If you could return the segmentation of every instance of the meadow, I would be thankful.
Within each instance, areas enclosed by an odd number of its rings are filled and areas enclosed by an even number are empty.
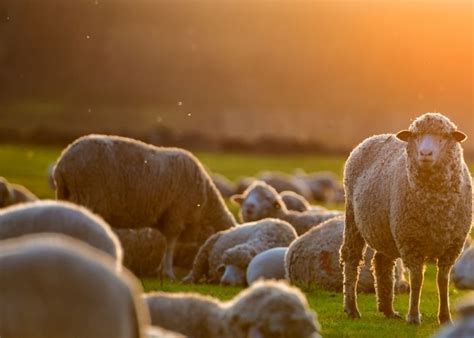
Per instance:
[[[421,307],[423,322],[421,326],[412,326],[401,320],[386,319],[375,310],[375,296],[371,294],[360,294],[359,299],[359,307],[363,317],[358,321],[349,320],[342,311],[342,294],[315,289],[303,289],[311,306],[317,313],[324,337],[427,337],[433,334],[438,327],[436,318],[437,308],[437,294],[435,280],[435,266],[429,265],[426,272]],[[290,173],[297,168],[301,168],[308,172],[313,171],[329,170],[341,176],[345,157],[340,157],[301,155],[280,155],[276,156],[258,155],[202,153],[196,153],[197,157],[211,170],[222,174],[233,180],[241,176],[252,175],[263,170],[277,170]],[[61,147],[44,147],[25,145],[0,145],[0,175],[5,177],[12,182],[21,184],[25,186],[41,198],[54,198],[54,192],[48,187],[47,174],[48,166],[60,155]],[[178,282],[165,281],[162,286],[158,280],[147,279],[142,281],[146,291],[161,290],[172,292],[192,291],[214,296],[223,300],[230,299],[242,289],[234,287],[224,287],[212,285],[185,285]],[[408,295],[397,295],[395,307],[400,313],[405,314],[408,306]],[[458,299],[467,293],[451,288],[450,293],[452,304]],[[470,162],[470,169],[474,173],[474,163]],[[235,213],[236,207],[230,207]],[[342,208],[341,204],[335,207]]]

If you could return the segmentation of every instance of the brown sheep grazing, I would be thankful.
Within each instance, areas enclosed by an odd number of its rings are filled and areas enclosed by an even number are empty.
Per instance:
[[[54,172],[54,178],[57,188],[57,198],[74,202],[89,208],[103,217],[114,228],[156,228],[166,237],[167,245],[162,269],[169,278],[174,279],[173,258],[176,242],[182,233],[199,234],[202,227],[212,228],[214,232],[235,226],[236,222],[209,176],[198,160],[191,153],[181,149],[173,148],[157,147],[135,140],[118,136],[90,135],[79,138],[65,149],[58,160]]]

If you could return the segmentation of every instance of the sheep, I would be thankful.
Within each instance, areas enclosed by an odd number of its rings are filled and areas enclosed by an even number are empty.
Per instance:
[[[16,184],[12,184],[8,182],[4,177],[0,177],[0,208],[6,207],[15,204],[34,201],[39,199],[31,192],[24,187]]]
[[[56,189],[55,180],[54,182],[54,177],[55,163],[50,163],[47,169],[47,171],[48,187],[53,191],[57,190]]]
[[[344,202],[343,192],[343,188],[337,177],[334,173],[324,171],[307,174],[302,170],[298,170],[295,174],[296,178],[304,182],[309,188],[311,192],[312,197],[315,201],[322,202]],[[342,201],[341,198],[341,191],[342,193]]]
[[[64,234],[83,241],[93,247],[106,253],[116,260],[117,268],[121,267],[123,254],[121,245],[117,237],[112,231],[107,223],[98,216],[93,214],[85,208],[66,202],[46,200],[19,204],[5,208],[0,210],[0,240],[8,239],[28,234],[49,232]]]
[[[289,222],[295,229],[300,236],[312,227],[317,225],[326,220],[342,214],[343,213],[338,211],[306,212],[301,212],[289,211],[283,202],[281,197],[273,187],[262,181],[254,181],[242,195],[235,195],[230,199],[241,206],[240,217],[245,222],[253,221],[269,217],[275,217]]]
[[[327,211],[324,207],[312,205],[302,196],[292,191],[281,191],[280,195],[286,207],[290,211],[295,211],[299,212],[310,211],[318,212]]]
[[[176,148],[158,147],[125,137],[101,135],[89,135],[77,139],[64,150],[57,162],[54,172],[54,178],[57,187],[56,194],[58,199],[71,201],[89,208],[101,216],[114,228],[144,228],[149,227],[157,229],[165,236],[167,243],[163,266],[164,273],[171,279],[175,279],[173,268],[173,255],[176,242],[182,232],[199,233],[200,227],[207,226],[216,231],[227,229],[237,224],[209,176],[198,160],[189,152]]]
[[[346,220],[343,244],[341,248],[341,262],[344,267],[344,309],[350,318],[359,318],[356,289],[359,266],[366,244],[375,250],[374,264],[378,310],[388,317],[400,317],[393,309],[393,282],[392,273],[394,260],[400,256],[410,273],[410,300],[407,321],[416,325],[421,322],[419,307],[421,287],[423,283],[425,259],[437,259],[438,272],[437,279],[439,298],[438,321],[442,323],[451,322],[448,290],[450,270],[461,251],[471,226],[472,216],[472,186],[471,177],[463,157],[461,143],[466,137],[448,118],[438,113],[426,113],[413,121],[408,130],[394,134],[376,135],[365,140],[352,151],[345,165],[344,182],[346,197]]]
[[[213,182],[217,189],[221,194],[223,198],[228,198],[234,194],[236,190],[236,185],[231,181],[224,176],[219,174],[213,173],[210,176]]]
[[[276,219],[267,219],[259,221],[247,223],[215,234],[208,239],[199,250],[194,260],[193,267],[189,274],[185,277],[184,281],[198,283],[203,277],[207,277],[208,282],[235,285],[241,285],[245,284],[245,272],[248,265],[254,256],[263,251],[276,247],[288,246],[297,236],[296,232],[287,222]]]
[[[458,303],[456,307],[456,311],[458,315],[457,320],[451,325],[445,326],[434,335],[433,338],[470,338],[474,336],[474,296],[471,294],[461,299]]]
[[[474,247],[471,246],[465,250],[456,262],[452,270],[451,278],[456,288],[461,289],[474,289]]]
[[[320,327],[315,314],[309,307],[306,299],[301,291],[282,282],[270,281],[261,281],[255,283],[228,302],[222,302],[212,297],[189,293],[182,293],[170,294],[159,292],[144,295],[145,301],[148,305],[153,325],[158,325],[166,329],[176,331],[193,338],[234,338],[257,337],[265,338],[276,337],[286,338],[294,337],[305,338],[309,337],[313,338],[320,337]]]
[[[339,262],[339,250],[342,243],[344,228],[344,216],[340,216],[329,220],[310,230],[291,243],[285,258],[285,267],[287,279],[293,284],[297,285],[312,286],[314,285],[326,290],[339,292],[342,291],[343,281],[342,271]],[[364,264],[361,268],[358,285],[358,291],[366,293],[374,292],[374,279],[371,270],[371,262],[374,253],[372,249],[368,248],[365,253],[364,258]],[[407,292],[409,288],[408,282],[405,279],[403,272],[403,265],[400,260],[397,260],[397,267],[395,271],[395,287],[398,292]]]
[[[288,249],[287,247],[277,247],[262,252],[255,256],[251,261],[248,266],[246,273],[246,280],[248,285],[250,285],[256,281],[260,279],[274,279],[278,280],[285,279],[285,255]]]
[[[139,281],[126,271],[116,271],[113,259],[100,251],[70,237],[58,234],[35,234],[4,241],[0,246],[0,331],[2,338],[31,337],[92,338],[114,337],[127,338],[143,337],[141,329],[150,323],[148,310],[140,296],[142,292]]]
[[[166,241],[163,235],[157,230],[150,228],[141,228],[139,229],[115,229],[113,230],[117,236],[123,248],[123,265],[133,272],[137,277],[156,277],[160,270],[160,265],[164,256],[166,245]]]
[[[277,192],[288,191],[292,191],[302,196],[308,200],[312,200],[312,195],[311,191],[305,183],[297,178],[287,174],[278,172],[270,172],[262,172],[257,175],[257,179],[262,181],[273,187]]]

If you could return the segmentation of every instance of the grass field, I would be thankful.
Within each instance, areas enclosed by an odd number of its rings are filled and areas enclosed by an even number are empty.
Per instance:
[[[437,306],[437,294],[435,280],[435,270],[433,266],[428,266],[423,290],[421,308],[423,316],[423,324],[417,327],[409,325],[402,320],[386,319],[375,311],[375,297],[371,294],[364,294],[359,296],[359,307],[363,316],[361,320],[354,321],[347,319],[342,310],[342,295],[317,289],[304,290],[312,308],[316,310],[325,337],[429,337],[437,328],[436,318]],[[278,170],[291,173],[295,168],[301,168],[307,171],[331,170],[341,177],[344,157],[323,157],[306,155],[298,156],[276,156],[198,153],[197,155],[206,166],[212,170],[233,179],[239,176],[252,175],[262,170]],[[52,198],[55,194],[48,188],[47,177],[47,166],[59,156],[61,149],[30,146],[0,145],[0,175],[5,177],[12,182],[23,184],[41,198]],[[233,287],[223,287],[211,285],[185,285],[178,283],[165,282],[162,288],[157,280],[142,280],[145,290],[161,290],[173,292],[180,291],[192,291],[211,295],[224,300],[232,298],[241,289]],[[396,297],[396,309],[402,313],[406,313],[408,302],[408,295],[401,295]],[[467,293],[451,289],[451,299],[453,303]],[[474,166],[471,162],[471,172],[474,172]]]

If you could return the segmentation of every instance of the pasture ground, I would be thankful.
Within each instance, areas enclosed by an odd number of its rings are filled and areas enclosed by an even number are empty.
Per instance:
[[[421,305],[421,309],[423,316],[423,324],[419,326],[412,326],[401,320],[391,319],[386,319],[376,311],[374,294],[360,294],[359,299],[359,307],[363,317],[359,320],[349,320],[342,311],[342,294],[315,289],[303,289],[312,308],[317,312],[324,337],[427,337],[433,334],[438,327],[436,320],[437,306],[437,293],[435,279],[436,272],[434,266],[429,265],[426,272]],[[308,172],[313,171],[329,170],[341,176],[345,157],[327,157],[304,155],[280,156],[197,153],[198,158],[211,170],[222,174],[233,180],[240,176],[251,175],[263,170],[278,170],[290,173],[296,168],[302,168]],[[59,155],[62,149],[55,147],[41,147],[26,145],[0,145],[0,176],[4,176],[11,182],[18,183],[24,185],[41,198],[54,198],[54,193],[49,189],[47,179],[47,168]],[[157,280],[147,279],[142,281],[146,291],[161,290],[172,292],[195,292],[211,295],[227,301],[240,291],[240,288],[209,285],[185,285],[178,282],[165,281],[162,287]],[[408,295],[397,295],[395,306],[400,313],[405,314],[408,306]],[[457,299],[463,296],[466,292],[450,288],[451,303],[455,304]],[[474,173],[474,163],[470,163],[470,169]],[[339,205],[330,207],[343,207]],[[234,212],[236,207],[231,207]]]

